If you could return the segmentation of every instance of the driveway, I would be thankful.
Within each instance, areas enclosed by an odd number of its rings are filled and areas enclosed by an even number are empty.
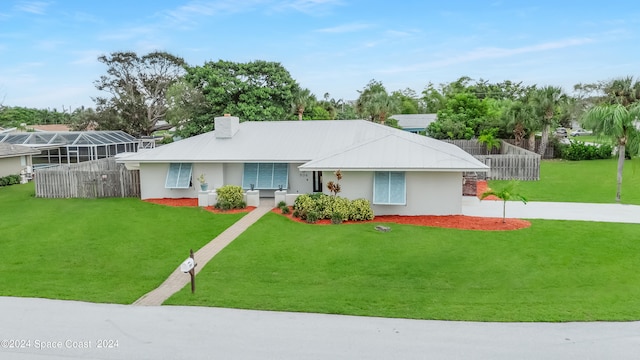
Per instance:
[[[636,205],[614,204],[575,203],[563,202],[529,202],[525,204],[520,201],[508,201],[506,207],[506,216],[513,218],[536,219],[563,220],[592,221],[610,222],[631,223],[640,223],[640,206]],[[476,197],[470,196],[464,196],[462,202],[462,215],[492,217],[502,217],[502,212],[503,202],[499,200],[480,200]]]

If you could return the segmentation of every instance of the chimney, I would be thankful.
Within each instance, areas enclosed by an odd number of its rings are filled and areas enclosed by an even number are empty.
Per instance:
[[[215,134],[216,138],[232,138],[239,129],[239,118],[230,116],[230,114],[224,114],[224,117],[215,117],[214,122],[215,130]]]

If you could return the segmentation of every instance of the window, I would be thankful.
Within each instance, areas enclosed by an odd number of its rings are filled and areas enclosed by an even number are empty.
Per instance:
[[[167,175],[165,186],[165,188],[189,188],[191,184],[192,164],[190,163],[171,163]]]
[[[376,204],[399,205],[406,205],[406,189],[405,172],[374,172],[374,186],[373,203]]]
[[[278,189],[280,185],[285,190],[288,186],[288,164],[284,163],[244,163],[244,169],[242,186],[246,189],[251,188],[251,184],[253,184],[255,189]]]

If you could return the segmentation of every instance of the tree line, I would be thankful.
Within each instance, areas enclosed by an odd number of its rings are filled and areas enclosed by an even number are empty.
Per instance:
[[[150,135],[156,131],[176,127],[178,136],[187,137],[213,130],[213,118],[226,113],[251,121],[279,120],[352,119],[360,118],[393,126],[397,125],[391,114],[437,113],[437,120],[427,128],[428,135],[440,139],[467,139],[483,137],[514,138],[517,144],[534,150],[536,134],[541,133],[542,140],[538,152],[543,154],[548,145],[553,126],[570,127],[572,123],[580,120],[588,109],[599,105],[625,101],[626,108],[640,99],[640,85],[630,77],[574,86],[574,95],[570,96],[559,87],[528,85],[507,80],[495,84],[483,79],[475,80],[465,76],[449,83],[436,85],[429,83],[420,95],[410,88],[389,92],[380,81],[372,80],[362,88],[355,102],[332,98],[328,92],[319,98],[294,80],[289,72],[279,63],[259,60],[243,63],[218,60],[191,67],[182,58],[166,52],[152,52],[141,56],[133,52],[115,52],[97,59],[106,66],[106,73],[93,83],[105,95],[94,98],[95,108],[84,108],[60,112],[16,107],[0,107],[0,126],[41,123],[68,123],[75,129],[123,130],[135,136]]]

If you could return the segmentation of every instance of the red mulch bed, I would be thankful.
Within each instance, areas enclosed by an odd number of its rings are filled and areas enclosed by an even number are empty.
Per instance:
[[[517,219],[506,219],[505,223],[502,222],[502,218],[494,218],[478,217],[459,215],[437,216],[411,216],[389,215],[383,215],[381,216],[375,216],[374,220],[368,221],[349,221],[343,222],[343,224],[358,223],[390,223],[437,227],[470,230],[488,230],[492,231],[509,230],[516,230],[530,227],[531,223],[529,221]],[[275,208],[271,211],[298,222],[307,223],[303,220],[292,216],[292,208],[289,214],[282,214],[281,209]],[[321,219],[314,224],[323,225],[331,225],[330,219]]]
[[[376,216],[374,220],[357,222],[347,221],[342,224],[370,222],[383,223],[391,223],[448,228],[471,230],[489,230],[493,231],[506,230],[516,230],[530,227],[531,223],[525,220],[507,218],[505,223],[502,222],[502,218],[492,218],[465,216],[461,215],[437,216],[411,216],[386,215],[382,216]],[[171,199],[165,198],[163,199],[148,199],[144,201],[152,203],[171,206],[185,206],[198,207],[198,199],[188,198]],[[248,212],[256,208],[250,206],[244,209],[238,209],[223,211],[209,206],[204,209],[216,213],[225,213],[230,214],[235,213]],[[298,222],[305,223],[305,221],[292,216],[292,211],[288,214],[282,214],[280,209],[275,208],[271,211]],[[323,225],[327,225],[331,224],[330,220],[325,219],[319,220],[316,224]],[[480,182],[478,182],[478,195],[485,191],[480,192]],[[484,189],[486,189],[486,182],[484,182]]]
[[[487,181],[483,180],[479,180],[476,184],[477,190],[476,188],[477,197],[480,198],[483,193],[489,190],[491,190],[488,186]],[[492,195],[487,197],[483,200],[500,200],[500,199]]]
[[[161,199],[148,199],[144,200],[144,201],[156,204],[171,206],[175,206],[198,207],[198,198],[163,198]],[[243,213],[252,211],[256,207],[252,206],[248,206],[245,208],[241,209],[223,210],[217,209],[211,206],[207,206],[209,207],[204,207],[205,210],[215,213],[233,214],[238,213]]]

